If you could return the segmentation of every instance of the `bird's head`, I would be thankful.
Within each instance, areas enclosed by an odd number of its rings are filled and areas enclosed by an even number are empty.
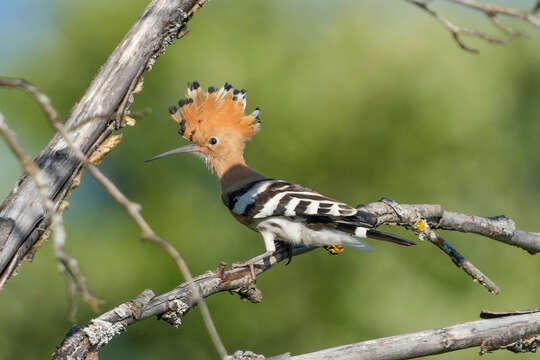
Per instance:
[[[178,106],[169,106],[169,112],[172,117],[179,125],[179,134],[193,144],[172,150],[153,157],[149,161],[167,156],[185,153],[194,153],[203,157],[209,168],[219,176],[231,166],[244,163],[243,156],[244,143],[259,131],[260,127],[259,112],[258,108],[249,115],[244,114],[246,103],[246,90],[236,90],[227,82],[219,90],[211,86],[206,94],[202,91],[198,82],[188,83],[187,98],[179,100]]]

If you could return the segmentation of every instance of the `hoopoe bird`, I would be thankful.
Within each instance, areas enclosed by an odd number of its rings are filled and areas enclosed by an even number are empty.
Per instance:
[[[360,222],[358,209],[307,188],[287,181],[269,178],[253,170],[247,166],[243,155],[245,143],[260,130],[259,108],[245,116],[246,100],[246,90],[236,90],[227,82],[219,90],[211,86],[206,94],[202,91],[198,82],[188,83],[187,98],[179,100],[178,106],[169,106],[169,113],[179,125],[179,134],[193,144],[178,148],[153,157],[146,161],[150,161],[177,154],[192,153],[200,156],[209,168],[220,180],[223,202],[238,221],[259,233],[264,241],[266,252],[252,259],[252,263],[270,255],[276,251],[275,241],[279,240],[293,246],[299,244],[326,248],[331,254],[338,254],[346,247],[361,251],[370,251],[370,246],[358,238],[368,238],[388,241],[401,245],[409,246],[417,243],[372,229],[370,225]],[[244,263],[236,265],[245,266],[250,264]]]

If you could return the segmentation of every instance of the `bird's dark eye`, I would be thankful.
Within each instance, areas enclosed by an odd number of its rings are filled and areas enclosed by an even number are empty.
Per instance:
[[[214,137],[213,137],[209,139],[209,143],[210,145],[214,145],[218,143],[218,139]]]

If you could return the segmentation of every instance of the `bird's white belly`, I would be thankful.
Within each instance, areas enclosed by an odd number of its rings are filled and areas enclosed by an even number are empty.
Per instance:
[[[307,227],[304,223],[287,219],[283,217],[272,217],[259,222],[255,229],[258,231],[267,231],[273,233],[278,239],[295,244],[299,244],[315,246],[322,246],[334,244],[352,245],[361,246],[363,243],[349,235],[340,231],[329,229],[314,230]]]

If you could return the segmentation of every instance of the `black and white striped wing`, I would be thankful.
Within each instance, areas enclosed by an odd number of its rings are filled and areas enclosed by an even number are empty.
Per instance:
[[[316,219],[327,218],[329,222],[353,216],[357,214],[356,209],[342,202],[332,199],[305,187],[280,180],[263,180],[250,185],[230,197],[229,207],[234,214],[255,219],[262,219],[275,216],[296,217],[302,217]]]
[[[228,194],[223,195],[223,202],[241,222],[249,226],[253,226],[269,218],[276,217],[282,217],[289,218],[290,223],[302,223],[308,228],[315,231],[334,229],[358,237],[367,237],[391,242],[406,246],[415,245],[415,243],[392,234],[383,233],[373,229],[371,225],[360,221],[358,210],[346,204],[323,195],[305,187],[280,180],[265,179],[251,183],[240,189]],[[357,248],[359,243],[355,240],[351,242],[347,239],[341,238],[337,244]],[[325,239],[321,242],[328,246],[331,243],[324,243]],[[365,250],[365,244],[360,247]],[[312,244],[314,239],[310,239]]]

